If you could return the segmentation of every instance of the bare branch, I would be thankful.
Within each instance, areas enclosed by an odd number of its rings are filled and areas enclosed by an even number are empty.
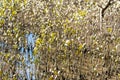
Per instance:
[[[109,1],[105,7],[103,8],[102,9],[102,17],[104,17],[104,13],[106,9],[114,3],[115,2],[111,2],[114,0],[109,0]]]

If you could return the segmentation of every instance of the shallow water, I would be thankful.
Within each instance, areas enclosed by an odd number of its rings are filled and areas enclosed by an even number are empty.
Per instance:
[[[33,61],[34,61],[33,51],[35,44],[35,35],[31,33],[30,34],[26,34],[27,46],[27,48],[23,47],[25,46],[20,46],[20,49],[19,50],[21,55],[22,53],[25,60],[25,63],[23,64],[27,65],[25,67],[25,74],[22,72],[19,73],[22,75],[26,75],[27,79],[28,80],[32,80],[30,79],[35,80],[35,72],[34,74],[35,69],[35,65]],[[32,76],[31,74],[32,72]],[[20,63],[21,63],[21,62],[20,61]],[[21,66],[22,66],[22,65],[21,64]]]

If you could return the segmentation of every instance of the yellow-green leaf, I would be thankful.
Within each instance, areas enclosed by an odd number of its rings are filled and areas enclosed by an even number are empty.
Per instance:
[[[38,53],[38,48],[36,46],[34,49],[34,53],[33,51],[34,55]]]
[[[106,29],[108,30],[107,31],[110,33],[112,32],[112,28],[110,27]]]
[[[16,11],[12,11],[12,16],[16,15],[18,13]]]

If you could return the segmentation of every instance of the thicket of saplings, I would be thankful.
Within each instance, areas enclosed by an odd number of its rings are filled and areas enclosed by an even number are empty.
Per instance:
[[[36,80],[40,80],[38,79],[45,80],[93,80],[97,79],[104,80],[110,79],[112,80],[116,80],[120,78],[120,60],[119,56],[120,50],[120,44],[119,17],[119,8],[117,12],[112,12],[110,11],[118,8],[114,7],[115,6],[110,7],[109,11],[106,10],[106,14],[111,13],[110,16],[104,15],[104,17],[101,16],[102,20],[102,22],[100,22],[100,16],[99,11],[96,7],[96,13],[93,8],[96,4],[89,4],[89,0],[86,2],[83,1],[83,4],[76,3],[73,1],[67,1],[59,0],[63,2],[58,3],[55,1],[38,1],[36,0],[36,2],[31,0],[31,2],[25,4],[24,9],[19,8],[18,12],[16,8],[14,13],[6,13],[7,14],[11,14],[12,16],[13,17],[7,16],[2,22],[1,20],[0,29],[3,34],[1,34],[1,41],[6,41],[7,46],[4,46],[4,48],[0,47],[1,50],[0,55],[0,79],[7,80],[17,80],[20,75],[20,74],[17,73],[17,69],[25,70],[25,65],[23,55],[19,54],[18,47],[19,49],[18,43],[23,42],[25,47],[26,47],[26,43],[25,34],[31,32],[37,35],[37,39],[35,43],[35,47],[33,53],[35,57],[34,64],[35,62],[35,70]],[[22,62],[22,66],[17,68],[16,67],[16,62]],[[38,2],[41,2],[41,5],[37,5]],[[89,5],[93,5],[91,6],[85,6],[85,4]],[[8,8],[4,8],[9,12]],[[78,6],[83,6],[83,9]],[[92,12],[95,13],[92,17]],[[25,79],[26,76],[21,76]],[[91,12],[88,12],[90,8]],[[71,3],[74,2],[74,5]],[[13,18],[14,19],[9,19],[9,18]],[[9,6],[11,5],[6,5]]]

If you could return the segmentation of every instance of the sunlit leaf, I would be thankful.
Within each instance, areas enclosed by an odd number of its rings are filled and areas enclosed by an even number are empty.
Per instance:
[[[12,48],[17,49],[18,47],[18,45],[16,44],[12,46],[14,47]]]
[[[86,16],[87,12],[82,10],[78,10],[79,15],[83,17]]]
[[[65,46],[69,46],[71,43],[71,41],[70,40],[66,40],[65,42]]]
[[[38,48],[36,46],[34,49],[34,52],[33,52],[35,56],[38,52]]]
[[[89,0],[85,0],[85,2],[89,2]]]
[[[110,27],[108,27],[107,30],[110,34],[112,32],[112,28]]]
[[[12,11],[12,16],[16,15],[18,13],[16,11]]]
[[[49,76],[51,77],[47,80],[54,80],[53,76]]]
[[[120,78],[120,74],[118,74],[119,80]]]
[[[5,20],[4,19],[0,19],[0,24],[4,24],[5,22]]]
[[[80,50],[84,47],[82,46],[84,45],[80,44],[78,49]]]

